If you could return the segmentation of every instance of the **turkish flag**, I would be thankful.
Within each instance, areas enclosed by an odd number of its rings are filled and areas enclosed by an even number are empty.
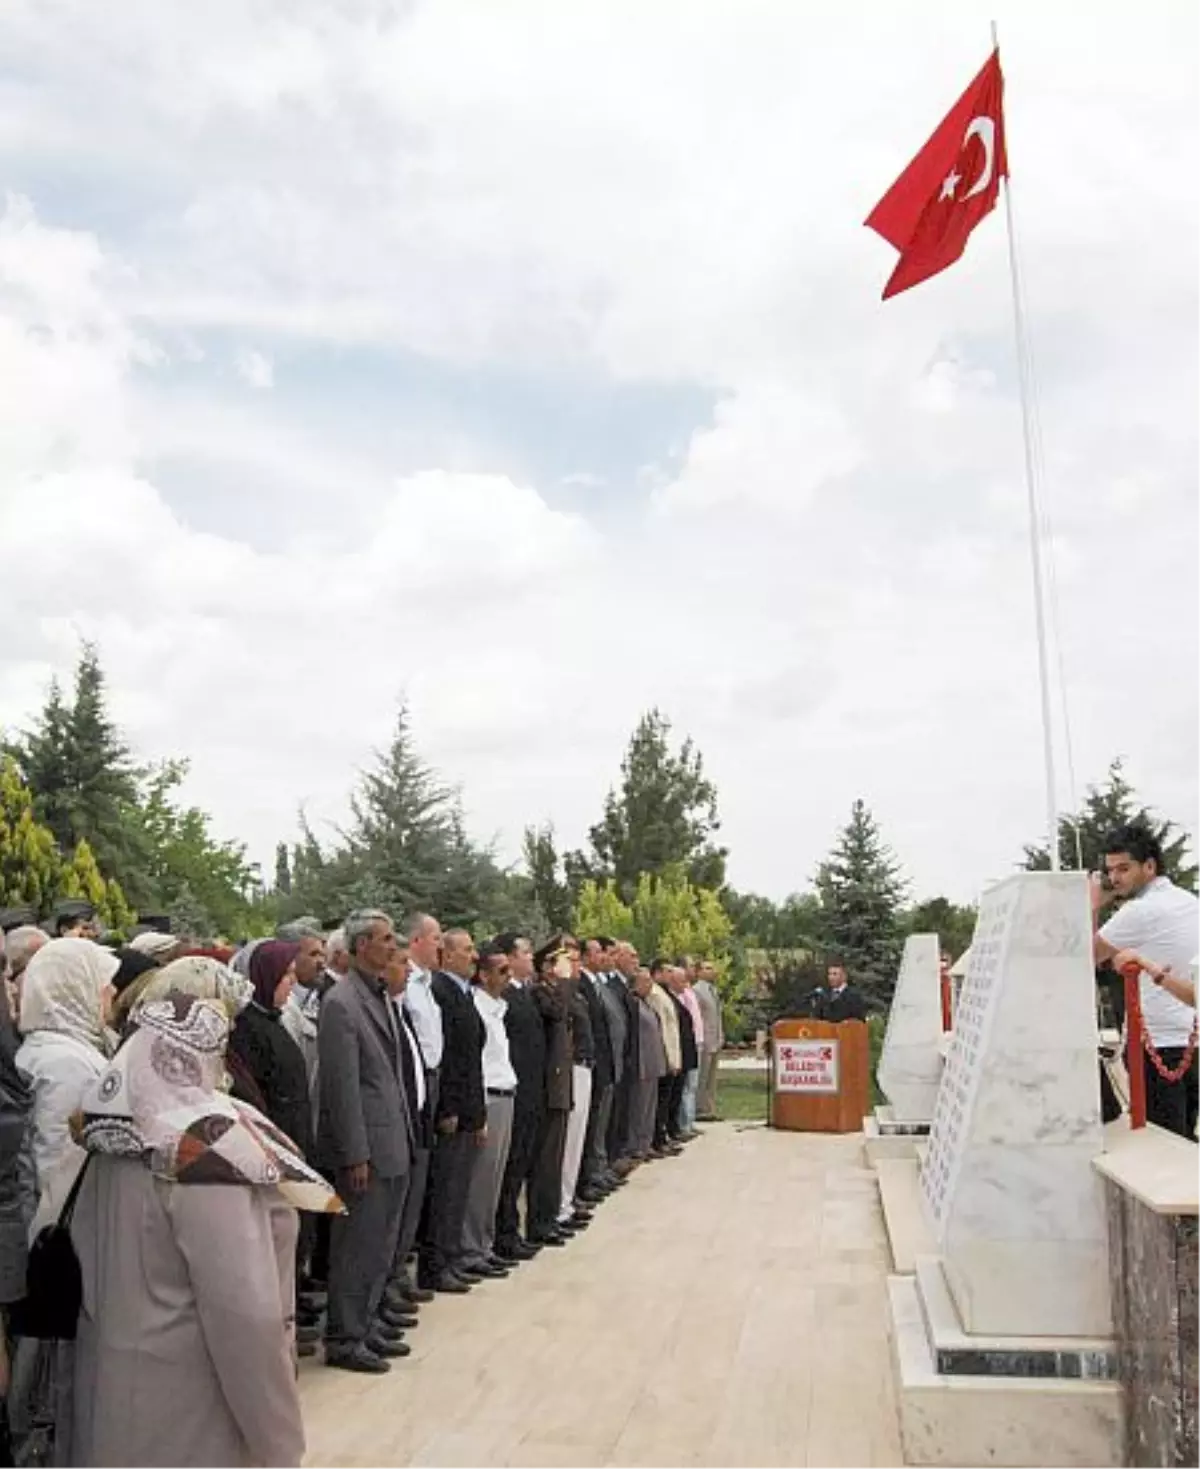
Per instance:
[[[1002,104],[1003,81],[997,49],[919,152],[864,221],[902,253],[882,295],[885,300],[941,272],[961,257],[973,228],[996,206],[1001,178],[1007,175]]]

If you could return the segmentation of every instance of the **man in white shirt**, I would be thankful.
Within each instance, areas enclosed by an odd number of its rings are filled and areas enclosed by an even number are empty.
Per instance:
[[[1122,907],[1097,930],[1095,944],[1097,963],[1109,963],[1119,951],[1130,950],[1177,976],[1185,976],[1200,944],[1200,906],[1195,896],[1179,888],[1161,874],[1163,858],[1160,842],[1145,825],[1131,824],[1115,831],[1106,843],[1105,860],[1108,888],[1096,877],[1092,884],[1093,910],[1098,921],[1101,909],[1115,896],[1125,900]],[[1145,1031],[1165,1070],[1176,1071],[1188,1056],[1196,1023],[1196,1011],[1158,984],[1152,972],[1143,968],[1138,981]],[[1177,1080],[1169,1081],[1161,1075],[1148,1054],[1145,1058],[1147,1120],[1196,1141],[1198,1066],[1193,1051],[1187,1071]]]
[[[461,1265],[468,1270],[510,1268],[514,1261],[497,1259],[494,1254],[496,1212],[510,1147],[517,1076],[510,1059],[509,1040],[505,1024],[506,1002],[501,996],[511,980],[509,956],[491,942],[480,947],[472,997],[486,1031],[482,1060],[487,1116],[486,1126],[476,1137],[478,1144],[472,1166],[463,1228]]]
[[[438,1101],[440,1069],[444,1045],[442,1012],[431,990],[433,973],[439,964],[442,932],[438,919],[418,913],[406,925],[410,965],[409,975],[402,1002],[403,1014],[423,1058],[423,1129],[413,1156],[409,1190],[397,1243],[396,1260],[392,1279],[393,1293],[410,1307],[432,1300],[432,1293],[417,1285],[408,1270],[407,1261],[417,1239],[427,1190],[432,1141],[431,1128]]]

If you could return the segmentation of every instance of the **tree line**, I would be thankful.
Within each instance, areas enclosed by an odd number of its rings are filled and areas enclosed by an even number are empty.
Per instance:
[[[239,939],[268,932],[279,922],[308,913],[332,927],[353,907],[376,906],[398,913],[427,910],[478,935],[513,928],[539,935],[565,928],[631,939],[643,954],[701,951],[717,960],[733,1027],[750,1027],[796,1006],[823,975],[824,961],[836,951],[875,1005],[889,1002],[903,940],[910,933],[936,931],[944,949],[957,956],[970,944],[976,911],[940,896],[914,901],[900,864],[862,800],[854,800],[846,826],[807,887],[778,902],[728,884],[716,789],[692,740],[673,741],[670,721],[655,708],[641,716],[585,847],[560,852],[552,824],[532,824],[524,832],[521,862],[508,865],[466,829],[461,796],[418,752],[406,709],[400,708],[390,742],[360,774],[348,797],[346,822],[321,838],[300,811],[296,839],[279,842],[269,881],[240,842],[216,836],[208,814],[180,799],[187,760],[140,764],[108,712],[105,678],[95,646],[84,645],[69,696],[54,681],[32,727],[0,743],[0,906],[29,905],[42,918],[61,897],[92,900],[107,926],[120,934],[150,913],[167,917],[173,930],[196,940]],[[1142,806],[1115,760],[1102,783],[1090,789],[1079,811],[1063,818],[1059,837],[1063,866],[1100,866],[1105,833],[1124,821],[1146,820],[1163,840],[1169,876],[1195,891],[1185,832]],[[1048,852],[1030,844],[1018,866],[1048,867]]]

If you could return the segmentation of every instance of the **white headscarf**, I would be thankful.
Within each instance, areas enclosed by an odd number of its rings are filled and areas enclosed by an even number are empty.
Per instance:
[[[19,1026],[25,1036],[41,1030],[64,1034],[107,1055],[110,1048],[104,1022],[102,994],[115,976],[121,962],[115,953],[85,938],[67,937],[50,940],[32,956],[23,974]]]

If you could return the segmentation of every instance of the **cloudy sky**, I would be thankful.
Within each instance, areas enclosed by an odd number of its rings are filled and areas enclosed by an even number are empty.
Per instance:
[[[860,221],[983,62],[996,11],[1007,78],[1009,146],[1034,338],[1075,768],[1082,786],[1120,753],[1143,796],[1194,830],[1197,816],[1197,20],[1192,2],[1067,6],[796,4],[789,0],[212,0],[200,7],[141,0],[5,0],[0,38],[0,725],[22,726],[87,636],[99,642],[117,714],[140,753],[191,757],[190,795],[265,860],[303,803],[321,830],[407,697],[422,751],[463,788],[471,828],[515,856],[523,823],[551,818],[569,844],[594,820],[637,714],[654,702],[697,740],[719,789],[733,882],[778,896],[805,885],[858,795],[872,807],[920,893],[972,898],[1044,825],[1038,694],[1003,216],[988,218],[952,272],[882,306],[894,253]]]

